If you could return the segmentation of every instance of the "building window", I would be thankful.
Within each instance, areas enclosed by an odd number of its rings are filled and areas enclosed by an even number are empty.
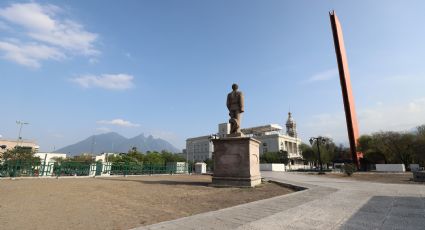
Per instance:
[[[263,146],[267,146],[267,143],[263,143]]]

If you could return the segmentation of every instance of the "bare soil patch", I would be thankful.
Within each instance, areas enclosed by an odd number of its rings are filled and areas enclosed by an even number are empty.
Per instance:
[[[258,200],[264,199],[293,192],[292,190],[273,183],[267,183],[255,188],[217,188],[207,186],[211,181],[211,176],[199,176],[182,175],[178,176],[145,176],[129,177],[91,178],[79,179],[75,178],[47,179],[30,179],[0,180],[0,229],[127,229],[192,215],[209,211],[216,210]]]
[[[342,173],[327,173],[323,175],[317,175],[319,176],[323,176],[331,178],[346,179],[362,181],[366,181],[383,183],[404,184],[424,184],[425,186],[425,183],[421,182],[414,182],[413,180],[413,176],[411,172],[401,173],[386,173],[366,172],[359,172],[355,173],[351,176],[347,176],[346,174]]]

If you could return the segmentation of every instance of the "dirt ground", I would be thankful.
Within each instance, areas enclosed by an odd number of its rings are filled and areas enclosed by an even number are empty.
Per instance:
[[[407,184],[424,184],[425,186],[425,183],[421,182],[415,182],[412,180],[413,176],[411,172],[401,173],[387,173],[365,172],[357,172],[359,173],[355,173],[350,177],[345,174],[341,173],[327,173],[323,175],[319,175],[315,174],[318,176],[324,176],[332,178],[349,179],[351,180],[368,181],[384,183]]]
[[[256,188],[216,188],[207,186],[211,181],[211,176],[199,176],[181,175],[179,176],[146,176],[128,177],[92,178],[28,179],[0,180],[0,229],[127,229],[214,210],[294,192],[291,190],[272,183],[268,183]]]

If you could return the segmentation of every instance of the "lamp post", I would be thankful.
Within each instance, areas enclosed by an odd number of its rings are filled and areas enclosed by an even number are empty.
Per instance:
[[[17,120],[19,121],[16,121],[16,124],[21,127],[19,127],[19,132],[17,141],[17,145],[15,146],[19,146],[20,144],[19,145],[20,140],[22,141],[21,133],[23,125],[27,125],[30,123],[21,121]]]
[[[322,165],[320,150],[319,145],[321,144],[319,143],[325,144],[327,140],[327,138],[319,136],[320,137],[311,137],[309,141],[312,146],[315,140],[316,142],[318,152],[319,162],[320,168],[320,172],[318,173],[322,173],[323,170]]]

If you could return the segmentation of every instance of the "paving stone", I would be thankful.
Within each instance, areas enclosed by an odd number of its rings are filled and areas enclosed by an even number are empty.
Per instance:
[[[364,230],[375,229],[425,229],[425,186],[410,185],[385,184],[369,182],[352,181],[322,177],[315,177],[296,173],[262,172],[262,176],[270,180],[307,188],[306,190],[278,197],[237,206],[207,213],[200,214],[176,220],[138,228],[137,229],[222,229],[256,230],[263,229],[271,230],[276,229],[348,229]]]

